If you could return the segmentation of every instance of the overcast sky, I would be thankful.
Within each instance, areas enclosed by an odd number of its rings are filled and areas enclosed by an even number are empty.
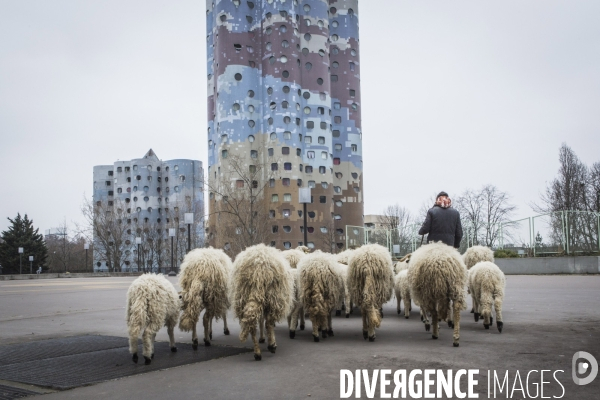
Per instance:
[[[374,214],[396,202],[416,213],[430,195],[444,189],[454,198],[466,189],[490,183],[509,193],[518,208],[515,218],[534,214],[528,204],[537,201],[547,182],[557,174],[559,145],[565,141],[587,165],[600,160],[600,1],[437,1],[363,0],[359,1],[365,214]],[[93,166],[141,157],[152,147],[160,159],[187,158],[207,161],[205,0],[169,1],[0,0],[0,231],[9,227],[7,218],[26,213],[41,230],[81,220],[80,208],[84,195],[91,196]]]

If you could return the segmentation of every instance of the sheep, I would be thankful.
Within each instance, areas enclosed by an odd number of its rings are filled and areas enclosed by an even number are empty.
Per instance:
[[[487,247],[483,246],[475,246],[468,248],[462,257],[465,265],[469,271],[473,266],[479,262],[484,261],[494,262],[494,254],[492,250]]]
[[[142,332],[143,346],[143,354],[145,361],[145,365],[149,365],[154,357],[154,342],[156,334],[163,325],[167,326],[171,351],[176,353],[177,349],[175,345],[174,330],[179,314],[179,301],[177,292],[171,283],[164,276],[152,273],[142,275],[135,279],[130,286],[127,293],[127,303],[126,318],[129,336],[129,350],[134,363],[138,363],[138,337]]]
[[[410,260],[411,254],[411,252],[403,257],[397,262],[394,265],[394,273],[397,275],[400,271],[408,269],[408,264]]]
[[[181,290],[180,297],[182,301],[182,313],[179,323],[179,328],[186,332],[192,331],[192,346],[195,351],[198,346],[196,327],[201,311],[206,310],[203,317],[204,337],[204,346],[210,346],[212,337],[212,318],[225,318],[227,310],[230,306],[229,293],[229,284],[232,267],[231,260],[222,250],[211,248],[193,249],[186,255],[180,268],[179,283]],[[224,334],[230,334],[225,321]]]
[[[340,314],[341,316],[341,309],[346,309],[346,318],[349,318],[349,314],[353,313],[353,303],[350,295],[348,290],[347,272],[342,270],[342,274],[344,279],[345,288],[345,292],[348,291],[348,294],[344,293],[345,299],[344,305],[340,310]],[[355,249],[348,249],[344,251],[335,255],[335,258],[338,264],[349,266],[349,260],[353,253],[354,253]]]
[[[401,301],[404,300],[404,314],[406,319],[408,319],[412,308],[411,303],[411,299],[410,288],[407,275],[408,275],[408,269],[403,269],[398,272],[395,278],[395,284],[394,288],[397,301],[397,310],[398,314],[401,314]]]
[[[383,304],[390,300],[393,292],[394,282],[393,268],[391,257],[387,249],[377,244],[369,244],[356,249],[352,254],[349,261],[348,281],[350,288],[350,295],[361,309],[363,324],[363,338],[373,342],[375,338],[375,328],[380,327],[382,315],[380,311]]]
[[[349,265],[349,260],[355,250],[353,249],[349,249],[337,254],[335,257],[337,262],[342,264]]]
[[[308,250],[308,248],[301,245],[298,249],[288,250],[282,252],[283,257],[287,260],[291,268],[294,279],[294,301],[291,313],[288,316],[289,337],[294,340],[297,327],[298,327],[298,318],[300,315],[300,330],[305,330],[305,324],[304,310],[303,306],[299,286],[299,276],[297,266],[300,260],[304,257],[306,253],[304,249]],[[262,334],[262,328],[261,330],[261,339],[259,339],[264,341]]]
[[[254,344],[254,357],[257,361],[262,359],[261,351],[259,347],[256,332],[256,328],[261,318],[265,318],[268,338],[268,350],[274,354],[277,348],[274,330],[276,322],[288,316],[293,303],[294,281],[290,266],[277,249],[259,244],[246,249],[238,254],[233,265],[232,293],[233,307],[235,315],[239,319],[241,330],[239,336],[241,342],[245,342],[250,334]]]
[[[338,306],[336,310],[336,316],[341,316],[341,311],[345,309],[345,317],[349,318],[350,314],[352,311],[352,303],[349,290],[348,279],[348,265],[339,263],[337,263],[337,268],[340,279],[340,291],[339,295]]]
[[[300,279],[300,285],[304,307],[308,311],[309,317],[312,323],[312,332],[314,341],[319,343],[319,331],[323,337],[333,336],[331,317],[331,313],[335,308],[339,297],[341,276],[338,272],[337,264],[330,254],[317,251],[306,256],[299,261],[298,268]]]
[[[475,321],[478,322],[480,315],[484,320],[484,325],[485,329],[489,329],[490,325],[493,325],[492,308],[493,304],[496,314],[497,328],[501,334],[503,328],[502,307],[505,287],[505,276],[498,266],[491,262],[487,261],[483,261],[474,265],[469,272],[469,290],[473,297],[473,301]]]
[[[419,304],[426,323],[426,330],[429,330],[429,322],[426,317],[431,314],[433,326],[432,338],[436,340],[439,336],[439,320],[448,320],[449,308],[452,308],[453,316],[453,347],[459,347],[460,327],[460,310],[466,309],[465,290],[467,275],[467,270],[461,257],[457,250],[440,242],[436,242],[422,246],[412,254],[408,271],[408,278],[412,296],[415,302]]]

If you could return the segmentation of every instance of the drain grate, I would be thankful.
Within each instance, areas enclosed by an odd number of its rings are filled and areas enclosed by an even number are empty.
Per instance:
[[[18,388],[11,387],[3,385],[0,385],[0,400],[11,400],[38,394],[38,393],[31,391]]]
[[[11,364],[0,365],[0,379],[63,390],[128,376],[235,355],[252,351],[248,348],[213,345],[209,347],[200,346],[196,352],[190,344],[177,343],[178,353],[171,353],[168,342],[155,342],[155,357],[150,366],[145,366],[140,348],[140,360],[138,364],[134,364],[128,351],[127,339],[123,338],[100,336],[85,336],[52,340],[16,346],[11,351]],[[0,349],[0,360],[4,351],[9,352],[3,345]],[[53,355],[43,359],[40,354]],[[35,353],[42,348],[47,349],[42,353]],[[21,355],[17,352],[16,347],[20,347]],[[83,346],[86,342],[91,346]],[[36,359],[31,358],[37,355]],[[78,349],[76,354],[74,349]]]

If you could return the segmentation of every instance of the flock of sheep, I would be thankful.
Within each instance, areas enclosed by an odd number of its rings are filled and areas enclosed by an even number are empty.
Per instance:
[[[143,274],[132,283],[127,294],[127,320],[132,361],[138,362],[138,336],[142,333],[144,362],[149,365],[154,355],[154,336],[163,325],[167,326],[171,351],[176,352],[174,329],[178,322],[181,331],[192,332],[193,349],[198,349],[196,326],[203,310],[204,345],[210,346],[212,338],[212,320],[224,319],[224,334],[229,335],[226,318],[227,311],[231,306],[241,327],[239,337],[243,343],[252,336],[255,360],[262,360],[259,343],[265,343],[265,330],[269,352],[276,353],[275,324],[287,317],[290,338],[294,338],[300,321],[300,329],[304,330],[306,313],[311,322],[314,342],[333,335],[332,312],[339,316],[344,309],[347,319],[354,306],[361,308],[363,339],[375,340],[375,329],[379,327],[383,316],[382,306],[396,294],[399,315],[403,299],[405,317],[409,318],[412,302],[420,307],[422,320],[434,339],[439,337],[439,321],[446,321],[453,330],[454,347],[459,346],[460,326],[460,311],[466,309],[466,288],[472,297],[475,321],[483,318],[486,330],[493,324],[492,308],[495,308],[497,328],[501,333],[503,326],[501,308],[504,294],[505,276],[494,263],[493,251],[481,246],[473,246],[462,257],[457,250],[442,243],[431,243],[423,246],[394,265],[387,249],[377,244],[370,244],[335,255],[318,251],[310,253],[306,247],[283,251],[260,244],[248,248],[237,255],[234,262],[221,250],[212,248],[196,249],[187,254],[181,266],[179,276],[180,293],[163,275]]]

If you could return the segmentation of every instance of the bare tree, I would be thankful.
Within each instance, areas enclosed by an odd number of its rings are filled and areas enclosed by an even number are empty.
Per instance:
[[[396,203],[396,204],[387,206],[379,217],[378,215],[378,224],[385,229],[390,231],[392,245],[400,245],[400,254],[405,254],[410,252],[410,245],[414,230],[412,216],[410,212],[405,208]]]
[[[335,221],[332,219],[326,222],[323,222],[324,225],[320,227],[318,231],[315,236],[318,248],[325,252],[328,252],[334,254],[338,252],[335,228]]]

